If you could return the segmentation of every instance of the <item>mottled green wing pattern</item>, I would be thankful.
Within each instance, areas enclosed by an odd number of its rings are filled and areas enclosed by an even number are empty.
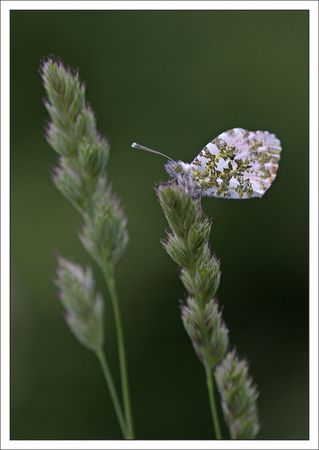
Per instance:
[[[241,128],[235,128],[224,132],[207,144],[191,164],[193,177],[199,188],[202,196],[208,196],[220,198],[239,199],[247,199],[262,196],[269,188],[276,177],[281,149],[281,143],[275,135],[266,131],[248,131]]]

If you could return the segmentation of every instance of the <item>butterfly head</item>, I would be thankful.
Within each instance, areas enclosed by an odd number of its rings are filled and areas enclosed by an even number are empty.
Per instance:
[[[167,172],[171,177],[175,179],[176,178],[183,177],[183,176],[191,174],[192,169],[192,165],[190,164],[185,163],[181,161],[176,161],[170,160],[165,164],[165,168]]]
[[[202,195],[202,190],[199,185],[196,181],[194,177],[194,166],[191,164],[185,163],[181,161],[176,161],[170,160],[165,164],[165,168],[167,172],[172,179],[172,183],[177,185],[194,198],[198,198]]]

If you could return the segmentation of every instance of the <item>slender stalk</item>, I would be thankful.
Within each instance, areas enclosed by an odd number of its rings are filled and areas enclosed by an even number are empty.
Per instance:
[[[134,439],[134,429],[132,413],[128,377],[128,371],[127,367],[125,346],[123,329],[120,309],[118,300],[113,271],[108,270],[108,268],[104,266],[102,269],[103,273],[110,295],[113,310],[118,346],[119,362],[121,379],[123,403],[125,416],[127,427],[127,439]]]
[[[122,433],[124,438],[128,438],[127,433],[127,429],[125,421],[120,403],[109,367],[105,356],[102,350],[95,353],[100,362],[105,379],[111,396],[112,401],[117,417]]]
[[[219,422],[218,415],[216,407],[215,396],[214,382],[212,374],[212,370],[209,368],[207,364],[205,364],[205,368],[207,384],[209,399],[210,407],[211,411],[214,430],[216,439],[218,440],[222,439]]]

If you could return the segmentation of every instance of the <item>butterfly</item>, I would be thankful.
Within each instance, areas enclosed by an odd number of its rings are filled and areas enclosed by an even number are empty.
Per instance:
[[[176,183],[184,187],[195,196],[204,196],[231,199],[248,199],[262,196],[269,189],[277,174],[281,150],[281,144],[276,135],[266,131],[250,131],[240,128],[233,128],[222,133],[207,144],[200,152],[191,163],[185,163],[181,161],[176,161],[164,154],[136,143],[132,143],[132,148],[144,150],[164,156],[168,161],[165,166],[167,172]]]

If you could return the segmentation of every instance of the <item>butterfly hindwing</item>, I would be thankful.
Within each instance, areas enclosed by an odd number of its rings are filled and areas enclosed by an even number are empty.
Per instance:
[[[220,198],[245,199],[262,196],[271,185],[276,176],[280,156],[281,146],[279,139],[273,134],[266,131],[248,131],[241,128],[235,128],[224,132],[207,144],[192,162],[193,176],[201,191],[201,195]]]

